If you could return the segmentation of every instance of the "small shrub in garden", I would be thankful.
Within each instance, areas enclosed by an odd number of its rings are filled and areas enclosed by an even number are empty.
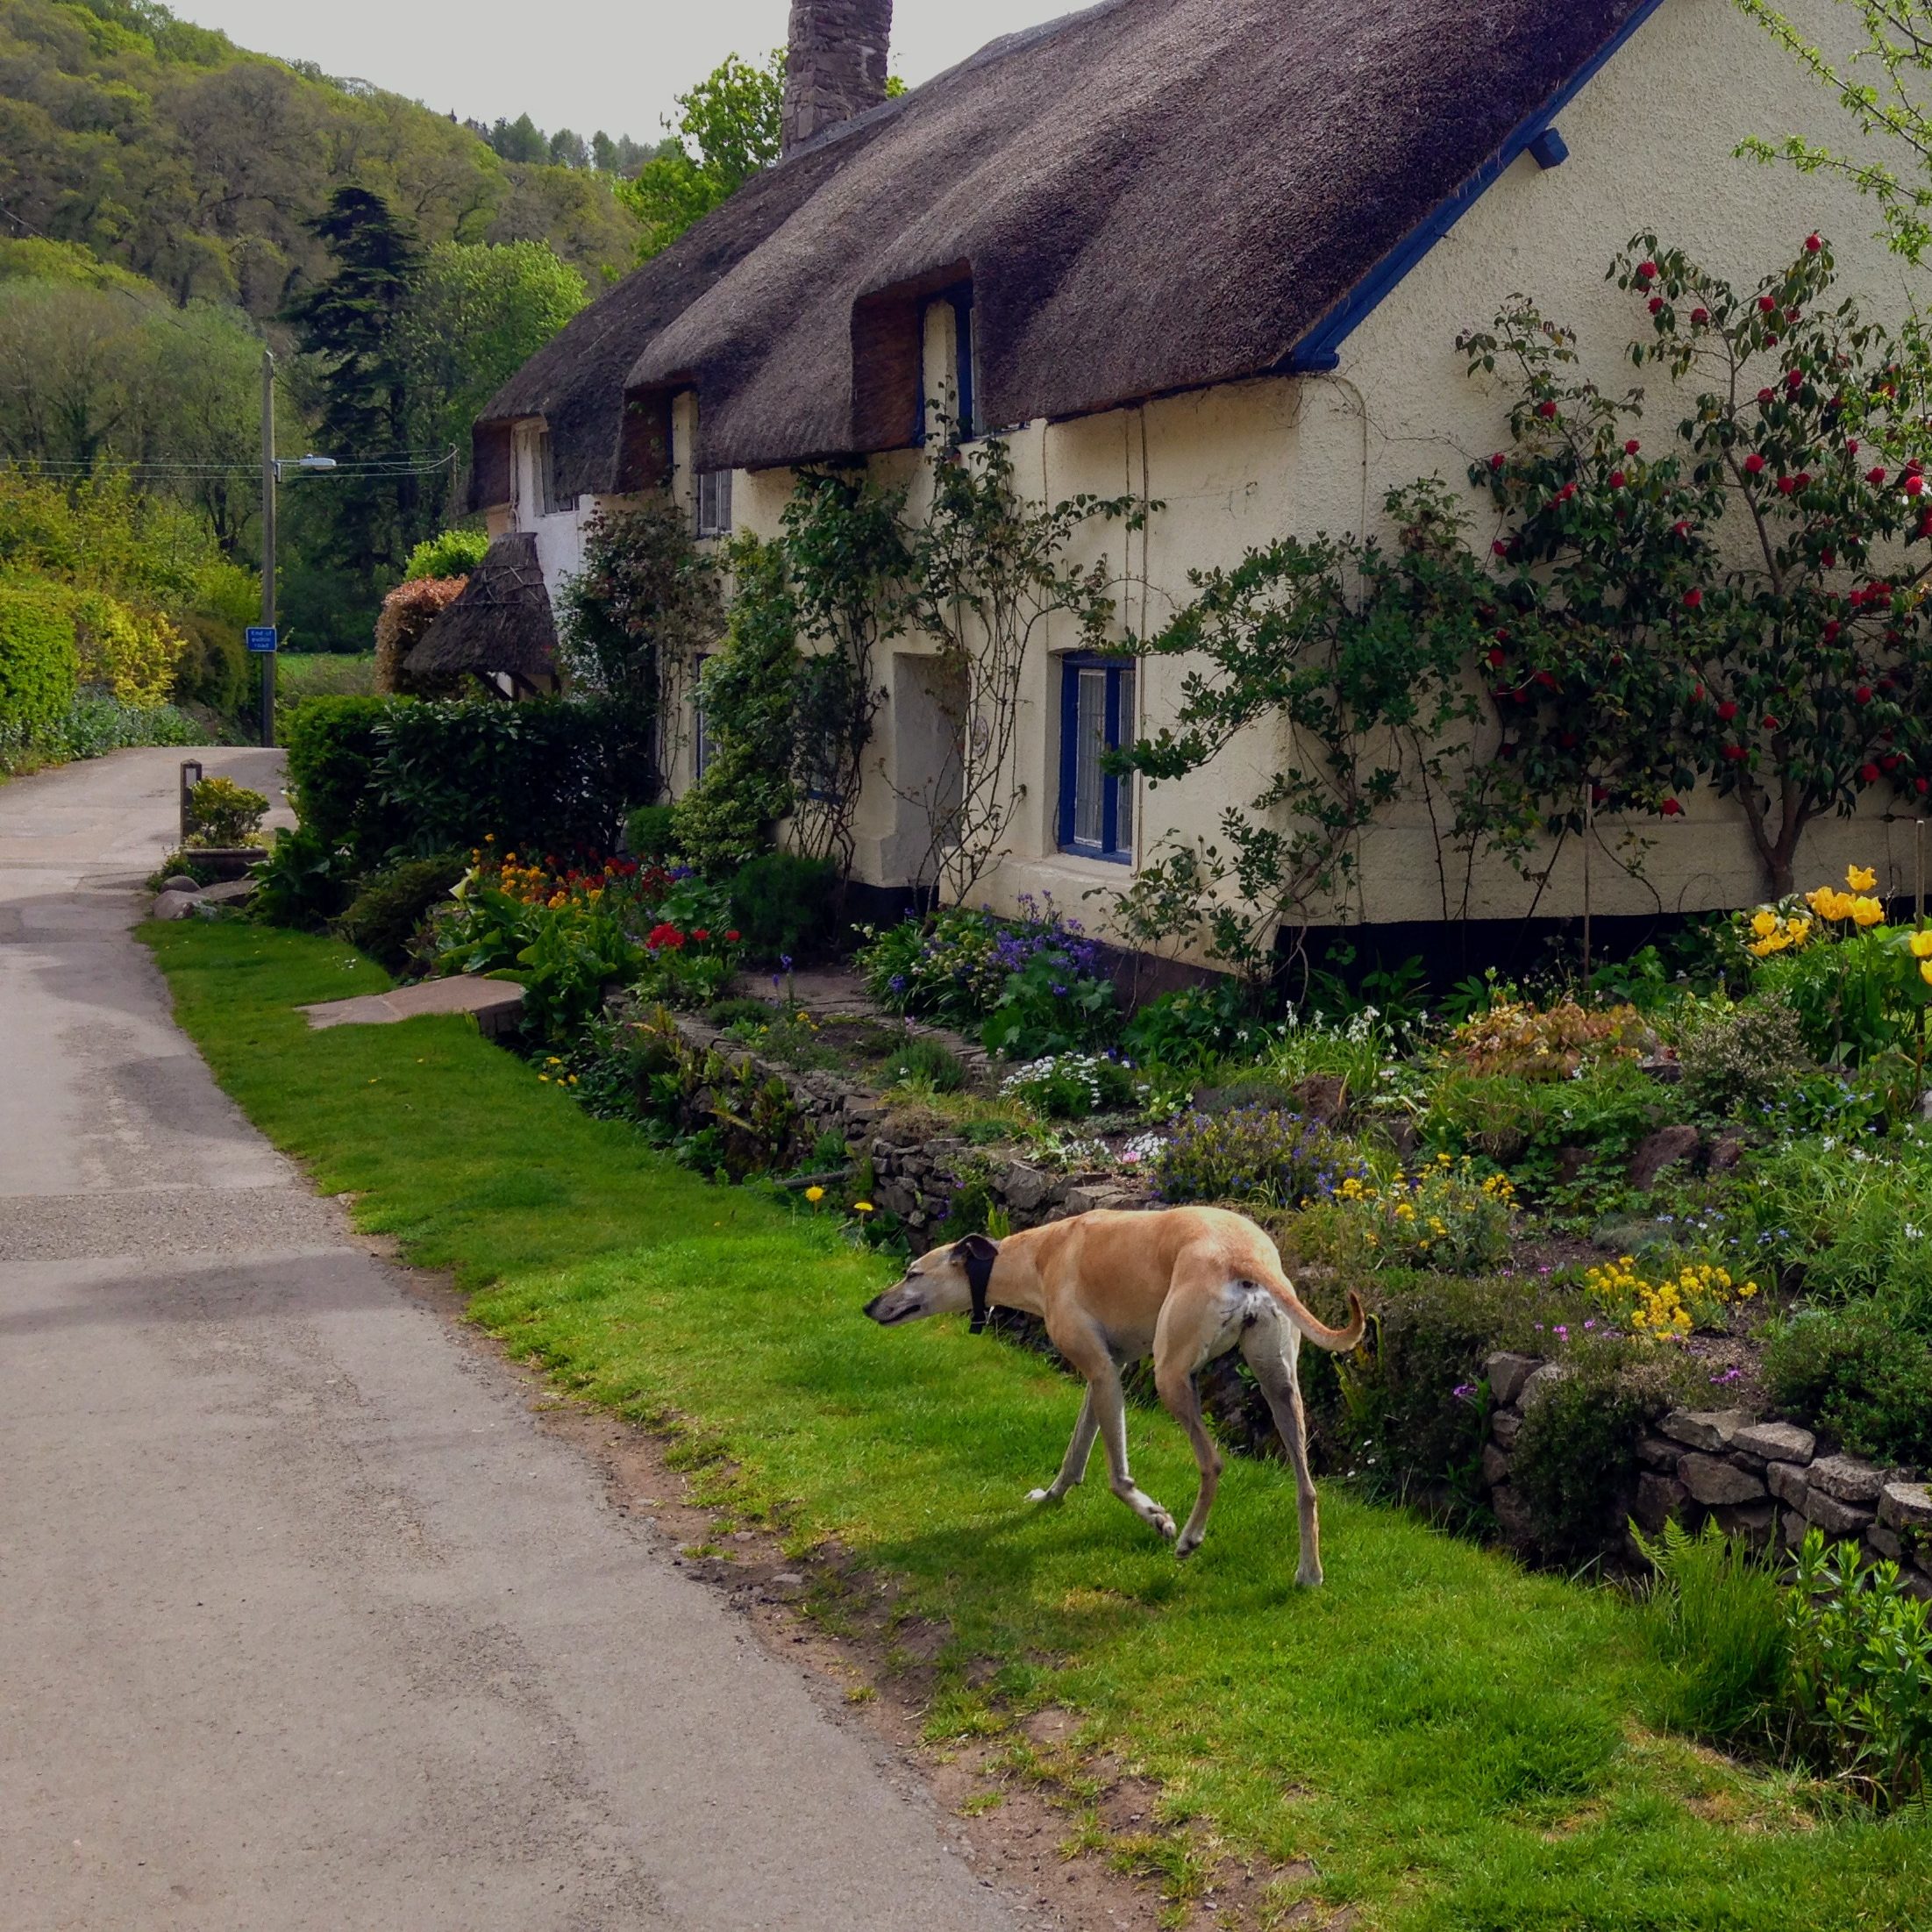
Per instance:
[[[766,1001],[747,996],[732,996],[717,1001],[705,1009],[704,1017],[712,1025],[724,1029],[744,1027],[765,1028],[779,1018],[779,1010]]]
[[[192,788],[188,797],[192,843],[212,848],[240,847],[255,835],[270,806],[267,796],[221,777],[204,778]]]
[[[1762,1361],[1764,1386],[1776,1410],[1836,1435],[1852,1452],[1882,1462],[1932,1468],[1932,1349],[1922,1336],[1900,1328],[1891,1312],[1877,1301],[1864,1301],[1834,1309],[1810,1309],[1797,1314],[1771,1337]]]
[[[629,816],[625,823],[624,845],[630,856],[644,865],[667,864],[678,856],[674,820],[674,807],[667,804],[649,804],[638,807]]]
[[[1451,1060],[1474,1073],[1510,1073],[1536,1081],[1569,1079],[1583,1064],[1606,1059],[1636,1059],[1652,1041],[1647,1025],[1633,1005],[1589,1010],[1567,995],[1543,1010],[1522,1002],[1503,1002],[1461,1023],[1451,1035],[1448,1051]]]
[[[1770,1111],[1812,1067],[1797,1014],[1784,996],[1773,993],[1740,1007],[1714,1010],[1683,1037],[1678,1048],[1685,1095],[1700,1112],[1721,1118],[1733,1118]]]
[[[1509,1255],[1515,1194],[1512,1183],[1499,1173],[1480,1173],[1468,1156],[1457,1162],[1444,1152],[1411,1176],[1384,1184],[1368,1177],[1351,1175],[1342,1180],[1334,1195],[1340,1212],[1357,1226],[1371,1265],[1398,1265],[1469,1273],[1486,1271],[1499,1265]]]
[[[249,903],[250,916],[261,923],[303,930],[317,930],[342,911],[348,895],[346,853],[306,825],[278,833],[265,859],[251,868],[257,888]]]
[[[1050,1119],[1077,1119],[1097,1114],[1123,1111],[1135,1107],[1142,1089],[1130,1064],[1110,1056],[1070,1052],[1044,1057],[1023,1066],[1002,1082],[1001,1093]]]
[[[758,960],[808,957],[829,940],[839,883],[838,866],[830,859],[807,858],[785,851],[762,854],[741,867],[731,880],[731,920],[742,931],[748,957]]]
[[[1896,1563],[1867,1564],[1853,1541],[1828,1549],[1819,1529],[1806,1534],[1784,1601],[1790,1697],[1802,1728],[1800,1746],[1808,1756],[1884,1808],[1924,1802],[1932,1781],[1932,1607],[1902,1591]]]
[[[1565,1361],[1569,1372],[1550,1387],[1527,1411],[1514,1445],[1512,1481],[1527,1507],[1537,1547],[1551,1560],[1569,1564],[1594,1558],[1615,1538],[1628,1511],[1637,1473],[1636,1443],[1647,1427],[1690,1392],[1665,1364],[1643,1362],[1627,1344],[1593,1337],[1581,1339]]]
[[[1238,981],[1220,978],[1212,986],[1187,987],[1162,995],[1140,1008],[1127,1023],[1122,1036],[1123,1050],[1137,1062],[1199,1070],[1219,1059],[1259,1051],[1270,1036],[1270,1029],[1252,1014]]]
[[[1258,1107],[1216,1115],[1194,1114],[1182,1119],[1153,1162],[1160,1200],[1167,1202],[1251,1201],[1285,1208],[1330,1196],[1345,1179],[1365,1173],[1363,1164],[1345,1140],[1294,1114]]]
[[[1643,1340],[1680,1341],[1696,1330],[1722,1330],[1731,1308],[1755,1297],[1759,1290],[1754,1280],[1736,1283],[1729,1271],[1705,1261],[1686,1261],[1658,1266],[1623,1255],[1615,1262],[1590,1266],[1584,1274],[1586,1291],[1614,1322]]]
[[[936,1093],[956,1093],[965,1086],[966,1068],[960,1059],[940,1041],[925,1038],[912,1038],[892,1054],[881,1069],[880,1078],[888,1086],[921,1085]]]
[[[424,920],[438,904],[447,902],[452,890],[468,871],[469,861],[459,852],[402,862],[363,880],[339,920],[339,929],[347,941],[394,972],[402,970],[410,963],[413,942]]]
[[[644,937],[645,958],[635,987],[641,997],[663,1001],[674,1007],[697,1009],[715,1003],[737,975],[738,962],[738,934],[734,929],[716,933],[708,927],[688,929],[662,920]]]

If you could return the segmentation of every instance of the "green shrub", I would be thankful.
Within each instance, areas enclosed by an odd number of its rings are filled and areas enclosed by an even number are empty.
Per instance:
[[[250,663],[241,636],[234,627],[218,617],[193,613],[179,620],[188,645],[175,669],[174,692],[177,702],[199,704],[219,714],[232,715],[238,711],[252,685]]]
[[[1362,1165],[1347,1141],[1294,1114],[1256,1107],[1218,1115],[1194,1114],[1184,1118],[1153,1162],[1160,1200],[1169,1203],[1193,1201],[1254,1201],[1279,1208],[1294,1208],[1306,1200],[1329,1197],[1346,1177],[1363,1173]]]
[[[1514,1444],[1513,1484],[1527,1507],[1535,1541],[1544,1558],[1561,1563],[1586,1562],[1600,1555],[1617,1537],[1633,1500],[1637,1472],[1636,1444],[1648,1425],[1689,1392],[1682,1364],[1627,1343],[1608,1338],[1573,1347],[1564,1362],[1568,1373],[1551,1385],[1528,1409]]]
[[[189,817],[191,842],[210,848],[231,848],[243,845],[256,834],[270,806],[267,796],[221,776],[202,779],[189,792]]]
[[[328,847],[346,846],[369,852],[372,865],[386,856],[396,822],[384,823],[376,774],[383,747],[380,729],[404,701],[372,696],[317,699],[303,705],[286,732],[286,755],[290,792],[303,829]]]
[[[451,529],[417,543],[410,553],[403,567],[403,581],[460,578],[467,575],[481,563],[490,542],[487,531],[481,530]]]
[[[1786,1600],[1790,1696],[1803,1728],[1800,1743],[1808,1756],[1884,1807],[1925,1801],[1932,1764],[1932,1606],[1905,1594],[1895,1563],[1866,1564],[1856,1542],[1828,1550],[1820,1529],[1807,1531]]]
[[[831,859],[814,859],[785,852],[772,852],[754,859],[739,869],[731,883],[731,916],[750,958],[766,959],[807,956],[830,940],[839,880],[838,867]]]
[[[1270,1029],[1252,1014],[1240,982],[1224,977],[1208,986],[1190,987],[1160,995],[1140,1008],[1127,1023],[1122,1035],[1123,1050],[1137,1063],[1201,1070],[1218,1059],[1258,1051],[1268,1036]]]
[[[915,1037],[896,1050],[884,1064],[880,1076],[885,1084],[895,1086],[916,1081],[939,1093],[959,1092],[966,1083],[966,1068],[959,1057],[938,1040]]]
[[[1665,1724],[1723,1745],[1764,1734],[1785,1689],[1789,1654],[1783,1595],[1771,1565],[1711,1521],[1695,1536],[1674,1521],[1666,1521],[1656,1543],[1632,1530],[1653,1574],[1643,1603],[1643,1621],[1650,1645],[1670,1673],[1659,1717]]]
[[[1921,1336],[1902,1328],[1884,1304],[1870,1300],[1832,1309],[1807,1309],[1786,1322],[1768,1341],[1762,1364],[1766,1390],[1778,1411],[1831,1432],[1855,1453],[1882,1462],[1932,1466],[1932,1350]]]
[[[184,746],[205,744],[206,734],[196,721],[171,705],[139,706],[103,693],[84,692],[76,696],[66,712],[39,739],[35,749],[50,760],[79,760],[102,756],[113,751],[137,746]]]
[[[261,923],[305,930],[318,930],[342,911],[348,895],[349,859],[347,853],[305,825],[279,832],[265,858],[251,869],[258,886],[250,903],[250,916]]]
[[[28,746],[54,730],[76,696],[79,661],[74,623],[67,601],[55,589],[33,584],[0,584],[0,749]]]
[[[766,1027],[779,1018],[779,1010],[768,1002],[748,996],[732,996],[716,1002],[705,1009],[703,1016],[712,1025],[724,1029],[744,1025]]]
[[[398,863],[361,880],[337,924],[346,940],[396,973],[411,963],[412,944],[423,922],[435,906],[445,900],[469,867],[466,856],[453,852]]]
[[[1698,1110],[1724,1120],[1768,1111],[1782,1099],[1793,1082],[1812,1070],[1798,1015],[1782,995],[1769,994],[1746,1006],[1713,1010],[1680,1041],[1678,1051],[1685,1095]]]
[[[629,855],[645,865],[667,862],[678,856],[674,808],[668,804],[648,804],[637,807],[625,822],[624,844]]]

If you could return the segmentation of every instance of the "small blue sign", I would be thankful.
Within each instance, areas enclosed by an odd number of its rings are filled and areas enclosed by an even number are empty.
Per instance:
[[[247,652],[260,653],[273,653],[277,650],[278,631],[276,626],[248,626],[244,632]]]

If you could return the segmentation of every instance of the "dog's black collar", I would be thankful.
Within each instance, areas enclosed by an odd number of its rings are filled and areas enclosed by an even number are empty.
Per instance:
[[[970,1333],[976,1336],[984,1332],[987,1325],[989,1314],[989,1280],[997,1257],[996,1251],[989,1250],[983,1253],[968,1251],[963,1258],[972,1298]]]

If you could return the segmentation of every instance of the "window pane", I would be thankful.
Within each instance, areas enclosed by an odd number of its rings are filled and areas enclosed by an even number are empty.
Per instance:
[[[1130,665],[1117,671],[1118,694],[1117,724],[1113,743],[1116,749],[1133,743],[1137,734],[1137,718],[1135,708],[1135,668]],[[1123,852],[1132,850],[1134,780],[1130,774],[1109,780],[1116,793],[1116,824],[1115,849]]]
[[[1101,759],[1106,742],[1106,703],[1108,674],[1104,669],[1082,669],[1078,672],[1076,724],[1074,843],[1099,848],[1103,841],[1103,795]]]

